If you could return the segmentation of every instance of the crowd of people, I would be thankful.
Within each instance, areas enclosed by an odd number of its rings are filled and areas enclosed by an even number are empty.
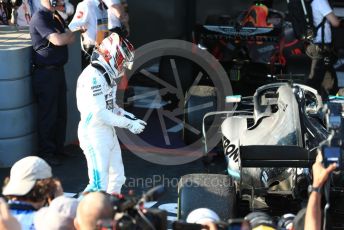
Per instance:
[[[40,230],[56,229],[71,230],[75,229],[79,230],[90,230],[97,229],[97,225],[102,221],[112,221],[114,215],[114,211],[111,205],[110,194],[99,191],[92,192],[84,195],[82,200],[77,199],[64,196],[63,188],[59,179],[53,177],[51,167],[43,159],[36,156],[29,156],[18,161],[11,167],[10,176],[5,180],[2,193],[5,197],[0,199],[0,229],[5,230],[35,229]]]
[[[116,93],[118,81],[131,66],[134,59],[133,45],[125,38],[129,33],[129,18],[122,3],[117,0],[84,0],[77,5],[75,15],[73,5],[63,0],[44,0],[36,1],[24,0],[17,10],[17,15],[13,20],[1,3],[0,6],[0,24],[29,25],[33,48],[33,73],[32,78],[34,93],[37,99],[39,149],[36,156],[32,156],[21,159],[12,166],[9,178],[5,179],[2,193],[5,199],[0,199],[0,229],[87,229],[96,229],[103,221],[111,223],[115,215],[109,194],[119,194],[125,181],[124,167],[115,128],[124,128],[135,134],[143,132],[147,123],[116,105]],[[82,200],[65,197],[60,180],[52,175],[51,166],[61,165],[60,155],[64,153],[67,117],[66,100],[66,83],[64,67],[68,60],[68,45],[76,41],[75,31],[82,31],[83,71],[78,80],[76,97],[78,109],[81,115],[78,131],[79,142],[87,161],[89,183],[83,192]],[[323,168],[321,152],[313,166],[313,182],[306,210],[300,211],[301,214],[285,216],[283,223],[272,223],[266,214],[252,213],[246,218],[253,228],[264,224],[272,228],[282,225],[287,229],[321,229],[321,189],[336,165],[331,165],[327,168]],[[330,48],[332,40],[330,35],[331,25],[335,27],[340,26],[341,22],[334,14],[327,0],[313,0],[312,7],[315,27],[326,17],[325,29],[318,31],[314,41],[315,50],[321,52],[309,54],[314,57],[310,79],[310,84],[321,91],[329,92],[336,89],[336,77],[332,76],[332,85],[328,87],[321,84],[328,71],[333,72],[327,63],[327,58],[322,51]],[[195,211],[188,216],[188,222],[204,224],[207,229],[216,229],[215,223],[220,219],[210,209],[204,219],[200,218],[200,212]],[[67,20],[69,16],[71,20],[69,26]]]
[[[11,167],[10,176],[5,179],[2,193],[4,197],[0,199],[0,230],[18,230],[23,229],[52,230],[56,229],[65,230],[86,230],[103,229],[102,227],[106,226],[111,229],[115,229],[115,215],[120,213],[116,213],[114,206],[112,194],[108,193],[104,190],[96,190],[84,192],[80,199],[65,197],[63,188],[59,179],[53,177],[52,170],[48,163],[41,158],[34,156],[29,156],[18,161]],[[332,172],[336,169],[337,165],[334,163],[325,168],[322,163],[323,159],[322,154],[320,151],[312,168],[313,176],[312,189],[310,189],[309,198],[307,208],[300,211],[297,215],[291,214],[285,214],[277,220],[266,213],[256,211],[248,214],[239,224],[241,230],[258,229],[280,229],[297,230],[301,229],[314,230],[320,230],[322,225],[321,207],[322,189]],[[219,223],[223,223],[215,212],[206,208],[201,208],[193,211],[187,217],[186,222],[192,224],[199,224],[200,228],[216,230]]]

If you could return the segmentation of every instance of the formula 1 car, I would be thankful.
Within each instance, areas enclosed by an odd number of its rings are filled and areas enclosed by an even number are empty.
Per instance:
[[[239,15],[230,16],[222,15],[209,15],[204,25],[199,25],[195,27],[193,42],[201,49],[206,50],[214,56],[221,64],[227,74],[234,94],[248,95],[252,95],[258,86],[276,81],[276,76],[283,74],[291,76],[300,83],[304,83],[310,69],[310,59],[304,52],[304,42],[295,37],[293,28],[284,13],[273,9],[269,9],[263,5],[254,5],[247,11],[239,12]],[[211,98],[204,95],[194,95],[192,90],[187,83],[186,77],[183,77],[183,88],[191,95],[184,104],[184,111],[190,111],[190,105],[199,105],[201,99],[205,102],[212,102],[224,97],[219,91],[219,86],[215,85],[210,82],[203,81],[200,84],[212,87],[217,94],[215,98]],[[186,123],[200,130],[201,119],[207,110],[194,112],[186,112],[184,118]],[[200,135],[196,135],[189,130],[184,125],[183,136],[184,143],[191,144],[202,137]],[[217,110],[215,102],[213,110]],[[194,66],[194,72],[198,73],[202,71],[196,71]],[[183,74],[191,76],[193,74]],[[230,87],[222,85],[220,87]],[[215,76],[209,76],[210,79]]]
[[[316,150],[323,141],[327,139],[328,133],[324,125],[322,112],[323,104],[321,97],[316,90],[302,84],[281,82],[268,84],[258,88],[253,96],[248,97],[232,96],[226,98],[227,102],[236,102],[235,111],[220,111],[211,113],[211,115],[228,114],[221,126],[222,139],[224,154],[227,164],[227,175],[219,174],[193,174],[182,176],[179,185],[179,218],[184,219],[190,211],[202,207],[207,207],[218,213],[223,220],[236,217],[238,209],[244,202],[251,211],[258,208],[267,208],[269,204],[268,197],[289,197],[292,201],[307,199],[307,187],[310,180],[307,169],[311,167],[316,155]]]
[[[205,24],[196,26],[194,40],[200,48],[206,49],[217,58],[226,70],[233,85],[234,92],[238,92],[245,86],[248,95],[252,94],[257,87],[273,81],[274,74],[289,73],[307,76],[309,72],[310,60],[304,53],[304,42],[296,38],[294,32],[292,24],[288,21],[287,17],[284,13],[274,9],[268,8],[263,5],[253,5],[247,11],[239,12],[238,15],[231,16],[225,15],[211,15],[206,19]]]

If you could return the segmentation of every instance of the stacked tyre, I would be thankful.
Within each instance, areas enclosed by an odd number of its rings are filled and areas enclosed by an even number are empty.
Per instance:
[[[0,142],[0,167],[10,167],[15,162],[23,157],[34,154],[36,150],[37,137],[36,130],[35,114],[36,110],[32,94],[31,78],[30,74],[31,64],[31,50],[32,50],[30,37],[27,29],[22,30],[12,27],[0,27],[0,60],[4,60],[0,64]]]

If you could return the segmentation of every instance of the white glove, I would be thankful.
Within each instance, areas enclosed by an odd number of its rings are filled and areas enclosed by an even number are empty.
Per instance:
[[[138,134],[140,133],[144,131],[142,130],[144,130],[147,123],[145,121],[138,119],[134,120],[132,120],[131,123],[128,128],[130,132],[132,132],[134,134]]]
[[[135,115],[126,111],[122,108],[118,108],[118,114],[121,116],[127,116],[131,119],[136,119]]]
[[[130,117],[132,119],[136,119],[135,115],[129,112],[122,110],[124,111],[123,115],[126,116]],[[144,122],[144,121],[143,120],[143,122]]]

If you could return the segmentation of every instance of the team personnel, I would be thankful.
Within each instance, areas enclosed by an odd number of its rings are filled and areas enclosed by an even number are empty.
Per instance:
[[[310,46],[312,51],[307,52],[312,58],[312,65],[311,69],[309,85],[314,88],[317,89],[325,100],[329,94],[336,94],[338,90],[338,85],[337,80],[336,73],[333,67],[331,60],[333,56],[332,51],[332,41],[331,26],[335,27],[339,27],[341,24],[340,20],[337,18],[329,4],[328,0],[313,0],[311,4],[312,8],[313,18],[314,27],[316,28],[321,25],[316,32],[316,35],[314,39],[314,46]],[[324,82],[325,76],[328,76],[328,79]]]
[[[129,17],[125,9],[124,5],[126,5],[126,1],[122,0],[104,0],[105,3],[109,10],[109,14],[108,16],[109,20],[109,24],[108,26],[109,30],[113,31],[114,32],[121,33],[122,36],[128,36],[130,31],[129,24]]]
[[[64,70],[64,66],[68,60],[68,52],[67,45],[74,41],[74,34],[69,30],[61,17],[55,12],[58,5],[63,4],[63,1],[47,0],[41,0],[42,7],[33,16],[30,23],[30,32],[33,48],[33,62],[34,66],[33,73],[33,87],[34,93],[37,99],[38,125],[39,151],[39,155],[52,165],[57,165],[62,164],[57,156],[62,153],[65,139],[67,114],[66,103],[66,83]]]
[[[120,193],[122,186],[125,182],[124,168],[122,160],[121,151],[117,137],[115,127],[125,128],[135,134],[140,134],[144,129],[146,124],[143,120],[136,119],[134,115],[125,111],[116,104],[116,93],[117,87],[115,79],[121,77],[124,73],[125,68],[129,68],[133,60],[133,47],[127,40],[122,38],[117,33],[112,33],[109,37],[105,38],[101,44],[93,53],[91,59],[91,64],[87,66],[79,77],[77,84],[77,89],[76,93],[78,110],[80,111],[81,117],[78,129],[78,134],[80,145],[86,157],[88,168],[89,183],[84,192],[90,191],[101,190],[111,193]]]
[[[96,44],[99,45],[103,39],[109,35],[108,24],[108,11],[106,6],[102,0],[83,0],[82,2],[78,3],[76,13],[73,18],[70,24],[69,23],[69,28],[73,31],[79,30],[83,31],[82,36],[82,50],[83,48],[82,57],[82,68],[84,69],[90,62],[90,57]]]

